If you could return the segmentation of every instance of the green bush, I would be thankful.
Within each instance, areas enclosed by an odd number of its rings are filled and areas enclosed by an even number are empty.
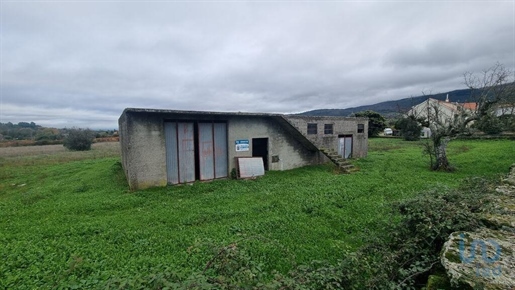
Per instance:
[[[499,117],[490,115],[487,115],[480,119],[475,125],[478,129],[487,134],[497,134],[501,133],[504,129],[504,125],[502,121]]]
[[[409,117],[402,118],[398,120],[395,124],[395,128],[401,130],[401,134],[404,140],[409,141],[416,141],[420,139],[420,135],[421,133],[422,127],[417,119],[413,116],[407,116]]]
[[[507,131],[515,132],[515,115],[511,115],[506,114],[499,117],[499,119],[503,125],[504,130]]]
[[[77,151],[85,151],[90,150],[94,138],[94,134],[91,130],[87,129],[70,129],[67,136],[65,137],[63,142],[63,146],[70,150]]]
[[[420,194],[415,198],[399,202],[394,205],[394,210],[402,215],[399,223],[392,227],[389,235],[370,243],[355,253],[343,259],[341,271],[346,279],[345,286],[354,289],[394,289],[419,288],[424,285],[431,273],[440,270],[439,255],[444,243],[452,232],[473,230],[481,226],[481,222],[476,213],[487,210],[492,204],[494,197],[493,187],[489,181],[481,178],[473,178],[465,180],[459,189],[450,189],[446,187],[440,187],[429,190]]]

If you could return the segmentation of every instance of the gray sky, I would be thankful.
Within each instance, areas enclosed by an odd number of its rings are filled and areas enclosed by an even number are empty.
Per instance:
[[[268,1],[241,2],[227,1],[180,1],[2,1],[0,5],[1,93],[0,122],[32,121],[42,125],[60,127],[116,128],[118,118],[125,107],[163,108],[168,109],[291,113],[323,108],[345,108],[420,95],[422,91],[435,93],[464,88],[462,73],[480,71],[500,62],[510,69],[515,68],[515,1],[328,1],[324,2]]]

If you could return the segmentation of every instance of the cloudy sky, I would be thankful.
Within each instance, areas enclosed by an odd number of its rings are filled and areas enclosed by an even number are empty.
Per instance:
[[[0,122],[32,121],[42,125],[60,127],[116,128],[118,118],[125,107],[159,108],[189,110],[236,111],[291,113],[323,108],[345,108],[420,95],[424,92],[442,92],[463,88],[463,73],[480,71],[499,62],[511,69],[515,68],[515,1],[211,1],[17,1],[1,0],[0,5],[0,94]]]

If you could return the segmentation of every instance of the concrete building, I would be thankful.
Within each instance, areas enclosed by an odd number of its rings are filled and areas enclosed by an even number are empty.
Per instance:
[[[505,103],[503,104],[501,104],[494,106],[495,114],[495,116],[500,117],[500,116],[509,115],[515,115],[515,104]]]
[[[472,112],[476,109],[477,103],[464,103],[450,102],[448,95],[445,101],[429,98],[425,101],[411,108],[406,115],[409,116],[414,116],[417,118],[421,118],[435,120],[438,118],[438,122],[442,124],[448,123],[452,123],[455,117],[463,113]]]
[[[329,161],[327,150],[336,151],[345,158],[358,157],[365,157],[367,153],[367,142],[368,118],[290,116],[278,114],[206,112],[126,108],[119,119],[119,128],[123,167],[131,189],[141,189],[150,187],[192,182],[196,180],[209,180],[229,177],[231,171],[237,167],[237,157],[262,157],[265,170],[286,170],[308,165],[324,163]]]

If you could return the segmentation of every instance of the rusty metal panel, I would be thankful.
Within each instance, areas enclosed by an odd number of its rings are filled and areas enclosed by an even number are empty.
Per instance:
[[[214,179],[214,163],[213,140],[213,123],[199,123],[198,126],[199,153],[199,164],[200,180],[207,180]]]
[[[178,147],[179,181],[181,183],[191,182],[195,180],[195,161],[194,138],[194,128],[193,123],[183,123],[179,122],[181,123],[177,123],[177,139]]]
[[[215,174],[215,178],[222,178],[228,176],[228,158],[227,153],[228,155],[227,138],[227,123],[213,123],[214,129],[213,128],[214,135],[214,144]]]
[[[177,134],[177,122],[164,122],[165,137],[166,157],[167,183],[171,184],[175,184],[179,183],[178,157]]]

